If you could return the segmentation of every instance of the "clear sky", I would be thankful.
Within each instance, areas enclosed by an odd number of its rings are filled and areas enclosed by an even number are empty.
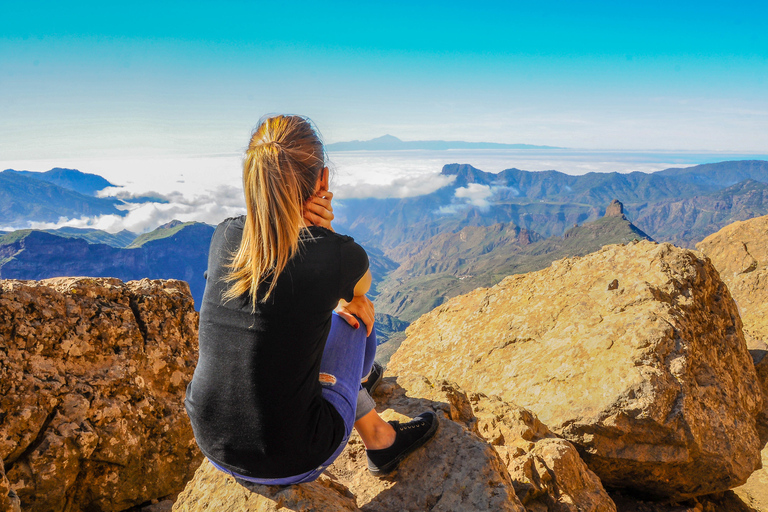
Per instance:
[[[312,117],[328,142],[371,138],[389,133],[404,139],[444,139],[554,145],[581,148],[718,150],[768,153],[768,2],[676,1],[404,2],[287,2],[223,1],[45,2],[0,0],[0,161],[38,159],[234,153],[243,148],[257,119],[267,113],[300,113]]]

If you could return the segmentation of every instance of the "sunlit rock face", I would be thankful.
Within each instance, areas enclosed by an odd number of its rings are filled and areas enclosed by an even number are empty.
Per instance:
[[[755,472],[744,486],[735,490],[744,500],[760,510],[768,510],[768,446],[764,446],[768,438],[768,215],[734,223],[709,236],[697,245],[697,249],[709,257],[729,289],[738,306],[743,323],[745,338],[752,357],[763,392],[764,406],[758,425],[764,447],[762,452],[763,468]]]
[[[123,281],[107,278],[60,278],[43,281],[0,281],[0,457],[4,462],[9,485],[20,496],[22,511],[92,510],[117,511],[180,491],[201,461],[183,405],[184,389],[192,374],[197,356],[197,316],[187,284],[179,281]]]
[[[532,411],[555,433],[575,443],[585,461],[607,487],[632,489],[646,496],[678,499],[720,491],[742,484],[760,464],[760,445],[755,419],[762,407],[761,392],[734,301],[711,262],[699,254],[667,244],[643,242],[610,246],[581,258],[563,259],[538,272],[508,277],[496,286],[454,298],[414,323],[407,331],[408,337],[390,361],[391,372],[415,372],[433,380],[450,378],[467,390],[498,396]]]

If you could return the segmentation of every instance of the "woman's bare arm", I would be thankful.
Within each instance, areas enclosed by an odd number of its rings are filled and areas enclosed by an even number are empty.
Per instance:
[[[372,276],[369,268],[365,274],[356,284],[354,290],[354,296],[352,301],[348,302],[343,299],[340,300],[336,310],[337,313],[354,328],[359,328],[358,318],[366,325],[367,335],[370,336],[374,326],[374,319],[375,313],[373,303],[367,298],[366,294],[369,290],[372,282]]]

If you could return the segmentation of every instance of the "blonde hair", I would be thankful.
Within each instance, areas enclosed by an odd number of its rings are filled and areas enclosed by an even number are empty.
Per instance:
[[[232,283],[224,295],[224,299],[234,299],[248,292],[254,311],[258,302],[265,302],[273,291],[279,275],[299,249],[304,204],[314,193],[317,180],[324,168],[324,158],[323,145],[308,119],[298,116],[278,116],[262,119],[252,135],[244,160],[243,181],[247,213],[241,243],[230,264],[230,271],[226,279]],[[265,282],[269,282],[266,290],[259,297],[259,289]]]

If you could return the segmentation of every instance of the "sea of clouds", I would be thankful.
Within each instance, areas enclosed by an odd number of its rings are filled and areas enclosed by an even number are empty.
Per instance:
[[[94,228],[114,233],[123,230],[139,233],[149,231],[172,220],[205,222],[214,225],[226,218],[244,213],[241,179],[242,155],[228,154],[194,157],[138,158],[49,161],[5,162],[5,167],[20,170],[44,171],[54,167],[65,167],[100,175],[116,185],[102,190],[99,195],[131,201],[141,198],[142,202],[127,202],[123,205],[124,215],[106,215],[73,219],[63,218],[54,223],[33,222],[23,226],[7,226],[5,230],[22,228],[51,229],[62,227]],[[658,170],[753,156],[720,153],[554,150],[527,150],[372,151],[338,152],[329,154],[332,171],[331,188],[337,200],[348,198],[367,198],[406,197],[428,194],[451,183],[456,177],[441,175],[442,166],[452,163],[467,163],[486,172],[498,172],[511,167],[530,171],[553,170],[575,175],[597,172],[653,172]],[[471,184],[456,190],[455,196],[463,203],[487,209],[496,191],[492,187]],[[448,209],[460,207],[452,204]]]

